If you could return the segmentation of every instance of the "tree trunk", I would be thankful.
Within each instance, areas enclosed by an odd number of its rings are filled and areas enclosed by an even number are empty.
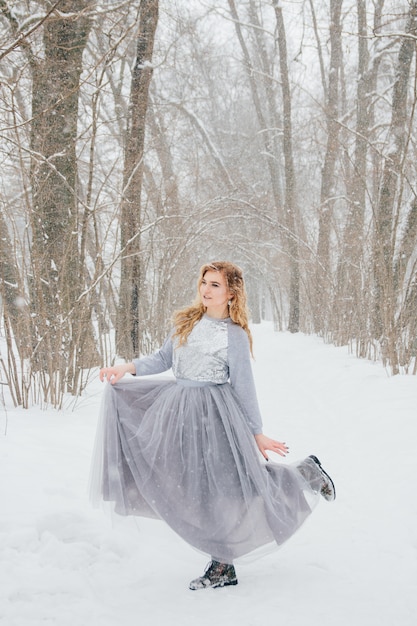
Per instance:
[[[25,292],[16,258],[16,252],[13,245],[7,223],[7,218],[0,209],[0,304],[4,318],[8,319],[13,335],[20,359],[23,360],[29,357],[31,352],[31,346],[28,340],[30,327],[27,302],[25,300]]]
[[[285,224],[288,230],[287,245],[289,253],[290,275],[290,300],[289,323],[288,328],[290,332],[298,332],[300,315],[300,286],[298,242],[295,236],[296,228],[296,198],[294,164],[292,142],[292,127],[291,94],[288,69],[286,35],[282,9],[278,0],[273,0],[277,24],[281,84],[283,103],[283,127],[285,175],[284,214]]]
[[[402,177],[401,173],[407,134],[407,107],[410,70],[416,46],[417,26],[417,0],[412,0],[405,31],[412,36],[402,38],[398,56],[392,99],[392,112],[388,143],[388,151],[385,157],[377,210],[374,217],[374,259],[375,305],[373,320],[374,335],[381,343],[384,358],[388,361],[394,374],[399,372],[398,347],[398,339],[395,320],[398,290],[395,285],[394,276],[395,231],[393,218],[395,203]]]
[[[91,21],[85,11],[87,3],[83,0],[63,0],[60,4],[60,12],[52,15],[45,21],[43,33],[44,52],[40,59],[31,57],[33,83],[32,88],[32,120],[30,141],[32,154],[31,173],[33,204],[31,215],[33,276],[31,285],[34,323],[36,328],[35,363],[40,370],[47,366],[50,375],[55,371],[60,371],[63,378],[67,367],[73,334],[71,326],[71,313],[82,286],[79,285],[77,169],[76,152],[79,83],[82,70],[82,57],[91,25]]]
[[[330,269],[330,240],[335,192],[335,171],[339,148],[338,136],[339,132],[339,87],[340,71],[342,60],[341,33],[341,12],[343,0],[330,0],[331,19],[330,24],[330,63],[327,90],[326,115],[327,141],[322,173],[319,214],[317,254],[318,261],[317,272],[316,296],[314,316],[315,330],[322,333],[325,329],[329,306]]]
[[[132,78],[129,115],[126,142],[123,184],[123,195],[121,203],[120,220],[122,257],[120,295],[117,322],[116,345],[117,353],[125,358],[130,359],[139,354],[141,346],[140,310],[142,293],[142,283],[140,251],[140,235],[142,223],[141,210],[141,194],[142,188],[146,114],[148,103],[149,88],[153,70],[151,65],[155,35],[158,21],[159,0],[142,0],[141,5],[136,55]]]
[[[364,249],[364,227],[367,181],[367,160],[369,137],[369,126],[372,107],[372,94],[375,90],[377,66],[369,71],[369,56],[367,34],[366,0],[357,0],[358,32],[358,70],[356,112],[356,128],[353,167],[347,182],[348,211],[338,263],[337,281],[333,313],[334,319],[332,327],[338,331],[334,338],[338,344],[343,345],[353,338],[359,338],[366,321],[366,313],[363,309],[365,302],[362,291],[362,281]]]

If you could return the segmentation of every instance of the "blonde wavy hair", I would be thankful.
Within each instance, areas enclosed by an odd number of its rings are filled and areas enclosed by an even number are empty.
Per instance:
[[[247,305],[247,296],[242,271],[237,265],[227,261],[216,261],[203,265],[200,270],[197,286],[197,296],[194,302],[189,306],[174,313],[173,322],[175,329],[173,337],[179,337],[179,345],[184,344],[196,323],[202,318],[207,308],[202,303],[199,290],[203,279],[207,271],[215,271],[221,273],[225,279],[227,288],[233,296],[228,305],[229,315],[233,322],[242,327],[248,335],[251,353],[253,356],[253,340],[248,323],[249,313]]]

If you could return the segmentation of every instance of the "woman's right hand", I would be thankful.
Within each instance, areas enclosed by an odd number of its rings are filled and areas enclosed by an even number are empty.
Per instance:
[[[130,373],[134,375],[136,372],[135,367],[133,363],[124,363],[113,366],[101,368],[99,373],[99,377],[102,382],[105,378],[109,383],[113,384],[117,383],[126,373]]]

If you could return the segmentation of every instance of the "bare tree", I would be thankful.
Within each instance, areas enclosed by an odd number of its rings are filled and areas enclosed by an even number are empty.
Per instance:
[[[316,278],[316,298],[314,318],[316,331],[324,331],[329,311],[329,299],[331,280],[330,248],[331,226],[333,218],[333,208],[335,201],[335,172],[339,151],[338,137],[340,128],[339,123],[339,89],[342,60],[341,18],[343,0],[330,0],[330,21],[329,25],[330,47],[330,56],[328,76],[326,90],[326,103],[325,108],[327,139],[321,178],[320,203],[319,207],[317,256],[318,260]]]
[[[249,14],[255,35],[256,49],[260,60],[259,87],[255,69],[248,46],[245,39],[242,25],[234,0],[228,0],[231,15],[233,19],[239,43],[243,54],[244,62],[255,110],[263,141],[273,196],[275,215],[286,227],[283,239],[289,272],[288,302],[289,300],[288,327],[291,332],[299,331],[300,307],[300,295],[299,256],[297,240],[297,217],[295,181],[295,172],[292,142],[291,94],[285,25],[282,13],[281,3],[273,1],[272,5],[275,12],[277,40],[279,55],[279,83],[281,88],[282,106],[280,104],[272,86],[275,82],[272,69],[272,64],[267,55],[263,31],[254,2],[249,2]],[[265,104],[261,96],[261,86],[265,95]],[[284,194],[282,190],[282,176],[284,180]],[[277,239],[283,231],[276,233]],[[282,159],[284,165],[281,169]]]
[[[289,253],[290,275],[290,300],[289,323],[288,328],[290,332],[298,332],[300,316],[300,278],[298,242],[296,236],[297,213],[296,198],[296,184],[293,151],[291,96],[287,55],[287,47],[285,25],[280,2],[273,0],[273,4],[277,23],[277,34],[280,62],[280,75],[283,103],[283,146],[285,169],[285,181],[284,222],[288,230],[287,244]]]
[[[397,216],[395,206],[399,199],[404,171],[404,159],[406,154],[408,135],[407,123],[408,115],[408,91],[410,70],[415,51],[415,42],[417,35],[417,1],[411,1],[404,35],[402,38],[398,54],[396,73],[392,96],[391,122],[388,140],[388,149],[385,156],[377,209],[374,218],[374,230],[375,236],[374,249],[375,308],[373,318],[374,335],[382,343],[384,356],[390,364],[394,373],[398,373],[400,364],[398,353],[402,330],[396,323],[399,287],[394,280],[394,266]],[[415,234],[413,210],[406,232]]]
[[[73,344],[74,334],[73,321],[71,313],[80,291],[78,280],[79,272],[78,237],[78,194],[76,146],[77,134],[79,85],[82,68],[82,58],[91,26],[91,22],[86,11],[90,4],[80,0],[73,2],[62,0],[60,4],[60,13],[55,14],[46,21],[43,28],[43,54],[41,58],[31,53],[30,60],[32,71],[32,116],[30,145],[32,157],[31,171],[32,193],[31,227],[32,233],[32,289],[33,319],[38,339],[34,347],[33,360],[43,370],[46,365],[50,380],[54,371],[59,373],[58,389],[66,378],[70,389],[73,383],[67,365],[80,356],[82,346]],[[89,313],[87,308],[83,322],[89,327]],[[55,403],[53,383],[50,388],[51,398]]]
[[[152,56],[158,19],[159,0],[143,0],[141,4],[135,63],[132,76],[129,115],[126,142],[123,183],[123,195],[120,215],[121,247],[123,251],[121,273],[120,295],[117,325],[117,352],[126,358],[131,358],[139,353],[141,348],[140,335],[140,301],[143,296],[142,287],[140,234],[142,222],[141,201],[146,115],[148,105],[149,87],[152,75]]]
[[[358,345],[366,346],[368,338],[367,327],[367,309],[369,305],[365,292],[369,291],[366,252],[365,215],[367,202],[368,180],[368,147],[372,140],[370,128],[373,117],[373,111],[379,65],[383,57],[381,53],[375,54],[373,64],[370,59],[366,0],[357,0],[357,39],[358,51],[356,111],[356,121],[354,133],[354,148],[352,166],[348,171],[346,184],[348,201],[347,216],[340,245],[334,300],[332,326],[335,332],[333,337],[337,343],[346,344],[354,337],[358,340]],[[380,0],[376,7],[374,19],[374,30],[379,27],[384,0]]]

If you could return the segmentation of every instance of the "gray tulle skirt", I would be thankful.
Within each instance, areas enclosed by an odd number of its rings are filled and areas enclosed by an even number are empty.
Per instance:
[[[108,384],[104,394],[93,459],[90,484],[92,501],[96,503],[102,500],[114,503],[114,510],[121,515],[137,515],[162,519],[188,543],[220,561],[229,563],[262,547],[280,545],[293,535],[310,514],[319,496],[305,480],[295,465],[263,461],[231,385],[199,385],[191,382],[148,377],[124,380],[114,385]]]

